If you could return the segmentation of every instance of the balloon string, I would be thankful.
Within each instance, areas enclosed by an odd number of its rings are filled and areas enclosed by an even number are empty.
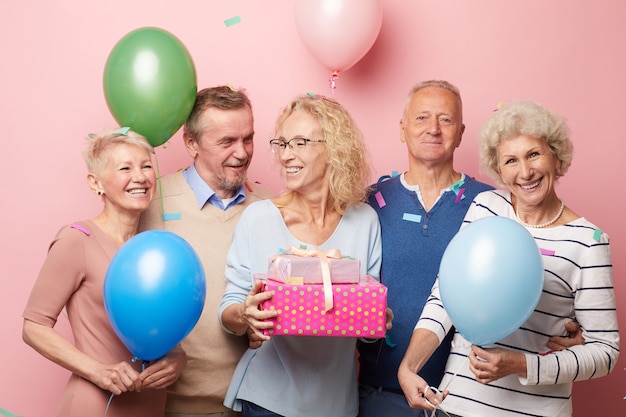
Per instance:
[[[465,360],[461,361],[460,365],[453,374],[449,381],[441,388],[427,387],[427,389],[431,389],[436,393],[440,393],[445,391],[449,386],[453,380],[457,375],[465,364],[466,364],[466,360],[470,359],[466,355]],[[430,417],[435,417],[437,409],[441,410],[446,416],[451,417],[443,408],[441,404],[436,405],[432,411]],[[428,417],[427,410],[424,410],[425,417]]]
[[[106,417],[107,414],[112,400],[114,398],[115,394],[112,393],[107,403],[104,415]]]
[[[165,215],[164,208],[163,196],[160,170],[158,160],[158,155],[155,150],[155,163],[157,174],[157,182],[160,202],[162,217],[163,220]]]
[[[107,403],[105,410],[104,417],[106,417],[107,414],[111,403],[115,395],[116,394],[112,393]],[[145,369],[145,366],[147,362],[148,361],[142,361],[141,368],[142,366],[142,373]],[[133,357],[131,360],[133,363],[139,360],[139,358],[137,357]]]
[[[336,88],[336,80],[339,78],[338,71],[334,70],[336,71],[333,71],[330,78],[329,77],[329,81],[331,92],[333,95]]]

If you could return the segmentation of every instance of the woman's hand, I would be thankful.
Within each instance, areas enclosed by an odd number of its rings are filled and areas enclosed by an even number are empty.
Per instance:
[[[250,341],[250,347],[256,348],[260,346],[263,341],[271,339],[267,334],[266,330],[273,328],[273,323],[266,320],[276,316],[278,312],[273,310],[261,310],[260,306],[264,301],[269,300],[272,296],[271,291],[263,291],[264,286],[264,282],[260,280],[256,280],[252,288],[243,302],[229,305],[223,312],[221,318],[223,326],[232,332],[238,335],[242,335],[247,334]]]
[[[469,361],[470,369],[475,375],[478,382],[486,384],[512,374],[522,377],[526,377],[527,372],[525,356],[523,354],[500,348],[485,349],[472,345],[472,351],[469,355]]]
[[[140,375],[143,388],[147,388],[160,389],[165,388],[174,383],[180,375],[187,362],[187,357],[183,348],[179,344],[162,358],[149,365]]]
[[[263,291],[264,282],[260,280],[256,280],[250,292],[244,301],[240,306],[240,312],[241,320],[247,325],[246,332],[250,341],[251,347],[259,348],[264,340],[270,340],[270,336],[266,334],[268,330],[273,328],[273,323],[267,320],[268,319],[276,316],[277,312],[273,310],[261,310],[260,306],[264,301],[269,300],[272,296],[271,292],[267,291]]]
[[[25,319],[23,325],[23,340],[46,358],[89,381],[101,388],[118,395],[124,392],[141,390],[142,384],[139,374],[129,362],[120,362],[116,364],[103,364],[98,359],[90,357],[79,350],[68,340],[61,335],[53,328]]]
[[[394,317],[394,316],[393,312],[391,308],[387,307],[386,310],[386,329],[387,331],[391,329],[392,328],[392,324]]]
[[[434,391],[417,373],[427,361],[439,345],[439,340],[436,334],[428,330],[419,328],[414,330],[408,347],[402,361],[399,366],[398,375],[398,380],[408,402],[411,408],[417,408],[429,410],[433,410],[435,406],[438,406],[448,394],[447,390],[441,393]]]
[[[142,387],[142,382],[139,373],[134,369],[130,363],[126,362],[121,362],[111,365],[100,365],[89,378],[90,381],[102,389],[109,391],[118,396],[124,392],[135,391],[141,391]]]
[[[430,388],[426,381],[410,369],[402,362],[398,371],[398,380],[405,396],[411,408],[416,408],[428,410],[432,410],[442,402],[448,394],[447,390],[442,393],[439,393]]]

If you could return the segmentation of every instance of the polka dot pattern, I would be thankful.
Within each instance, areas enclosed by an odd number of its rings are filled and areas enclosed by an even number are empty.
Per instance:
[[[278,310],[278,315],[274,320],[274,328],[268,332],[271,335],[333,336],[379,338],[385,337],[387,288],[369,276],[362,276],[359,284],[332,284],[333,298],[333,308],[325,313],[324,308],[324,285],[308,284],[301,285],[281,283],[268,278],[266,282],[266,290],[272,291],[273,297],[262,305],[263,310]]]

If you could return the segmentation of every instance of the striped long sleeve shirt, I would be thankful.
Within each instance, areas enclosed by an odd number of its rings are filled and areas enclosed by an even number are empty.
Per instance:
[[[529,319],[515,332],[490,347],[500,347],[524,353],[528,369],[526,378],[510,375],[487,384],[477,382],[468,365],[469,343],[457,332],[454,337],[452,349],[446,367],[446,373],[440,387],[450,390],[450,394],[441,405],[445,411],[468,417],[572,416],[572,382],[605,376],[615,367],[619,353],[619,338],[613,282],[609,237],[585,218],[579,218],[565,225],[542,229],[528,229],[541,251],[544,268],[544,288],[539,302]],[[465,218],[464,225],[487,216],[503,216],[515,218],[509,191],[485,191],[476,197]],[[437,281],[429,300],[415,328],[429,328],[442,339],[453,324],[443,308]],[[564,324],[575,319],[581,326],[585,343],[559,352],[549,352],[546,345],[550,336],[565,335]]]

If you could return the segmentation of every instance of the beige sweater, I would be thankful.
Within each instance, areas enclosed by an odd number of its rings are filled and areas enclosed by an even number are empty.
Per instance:
[[[207,203],[200,211],[194,194],[180,171],[161,178],[161,194],[158,193],[150,207],[142,216],[139,230],[159,229],[171,231],[183,237],[197,252],[202,262],[205,272],[207,285],[205,306],[198,323],[182,343],[188,358],[188,362],[178,381],[168,388],[167,412],[193,414],[222,412],[228,410],[222,404],[235,367],[248,345],[247,337],[229,335],[220,326],[217,315],[225,285],[224,273],[227,254],[231,241],[233,231],[244,208],[253,202],[273,196],[269,190],[257,184],[247,184],[247,192],[245,201],[224,211]],[[179,219],[163,221],[162,213]]]

